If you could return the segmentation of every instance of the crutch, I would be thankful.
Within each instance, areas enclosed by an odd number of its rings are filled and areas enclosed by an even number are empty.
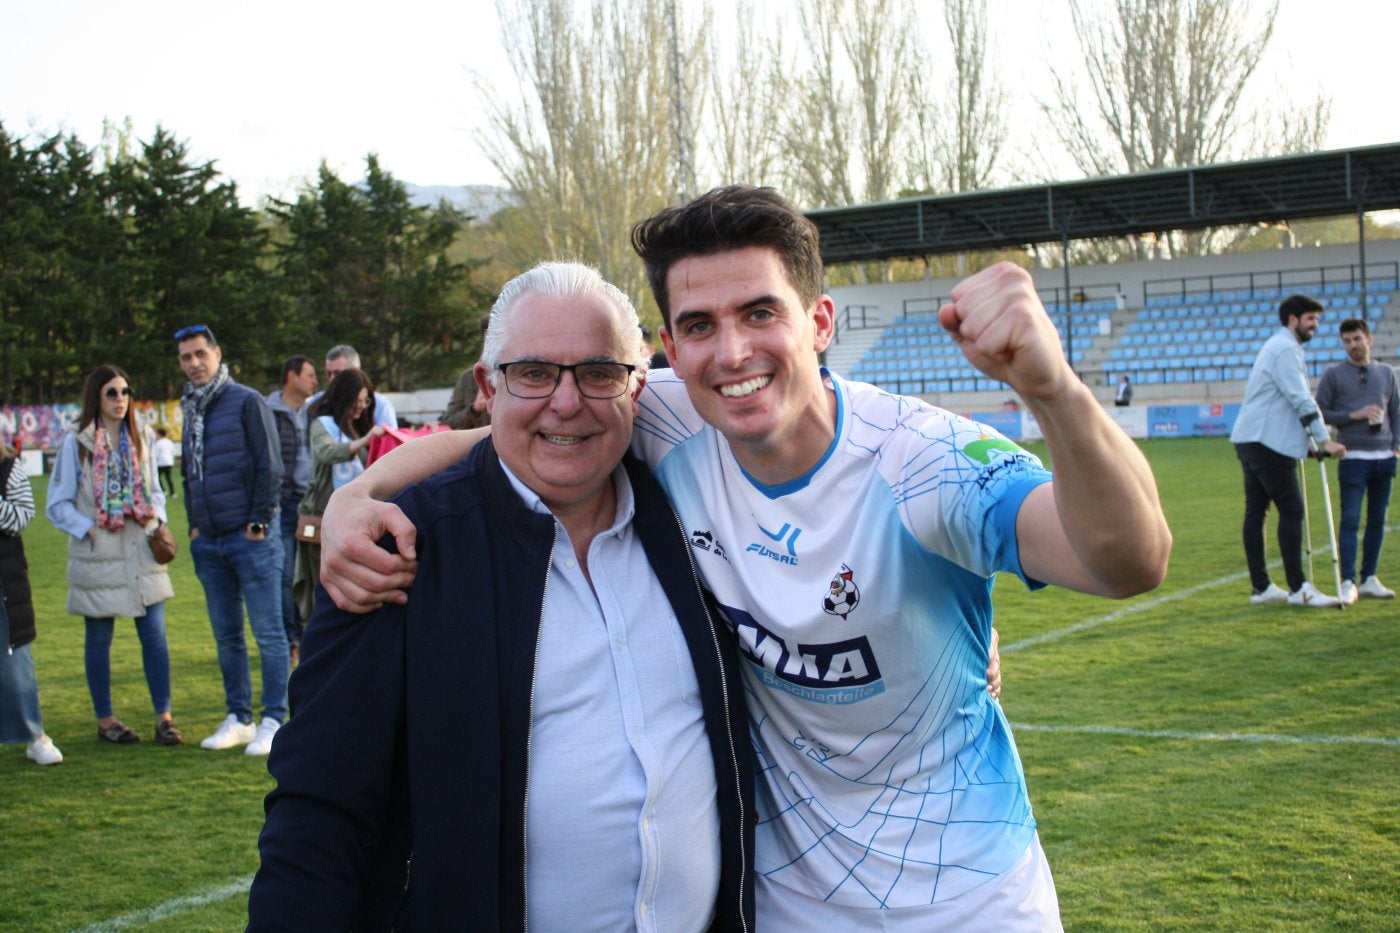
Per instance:
[[[1324,499],[1334,576],[1335,592],[1338,596],[1338,608],[1343,609],[1347,606],[1341,599],[1341,578],[1337,540],[1326,466],[1327,452],[1317,446],[1315,440],[1310,437],[1311,455],[1318,460],[1321,480],[1321,488]]]
[[[1304,528],[1305,532],[1304,545],[1308,571],[1308,580],[1316,580],[1315,574],[1310,523],[1310,512],[1307,486],[1306,473],[1302,460],[1298,461],[1299,485],[1304,507]]]

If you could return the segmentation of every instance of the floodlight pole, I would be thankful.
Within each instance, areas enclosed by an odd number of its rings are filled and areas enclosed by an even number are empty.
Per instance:
[[[1360,273],[1361,311],[1361,318],[1369,324],[1368,317],[1367,275],[1366,264],[1364,218],[1365,212],[1364,201],[1358,199],[1358,238]]]
[[[1073,332],[1070,267],[1069,240],[1068,225],[1063,228],[1062,239],[1062,247],[1064,267],[1065,295],[1063,303],[1066,311],[1065,331],[1066,345],[1066,352],[1072,371],[1079,372],[1075,368],[1073,357]]]

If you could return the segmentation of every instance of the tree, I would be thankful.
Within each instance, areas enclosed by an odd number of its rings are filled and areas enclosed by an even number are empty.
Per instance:
[[[1056,133],[1081,170],[1091,176],[1208,164],[1229,159],[1279,154],[1313,138],[1326,128],[1329,104],[1323,97],[1296,110],[1268,108],[1253,116],[1241,109],[1261,56],[1272,38],[1278,0],[1258,12],[1254,4],[1223,0],[1070,0],[1070,11],[1080,42],[1090,92],[1086,102],[1073,73],[1051,65],[1054,101],[1041,103]]]
[[[177,395],[183,380],[175,364],[170,337],[176,329],[196,323],[207,323],[226,347],[224,360],[247,381],[262,381],[276,365],[266,361],[277,352],[276,329],[268,325],[280,316],[263,260],[268,234],[255,212],[239,204],[235,184],[220,177],[213,162],[191,162],[187,145],[159,126],[135,157],[119,155],[105,171],[103,191],[109,209],[122,224],[124,233],[116,293],[111,296],[112,333],[106,336],[113,356],[132,372],[144,374],[147,392],[162,387],[169,398]]]
[[[1278,2],[1274,0],[1261,10],[1252,3],[1229,0],[1070,0],[1071,16],[1080,42],[1088,95],[1082,94],[1075,72],[1051,65],[1054,99],[1040,104],[1066,151],[1085,175],[1095,176],[1215,163],[1232,159],[1278,154],[1315,144],[1324,134],[1331,104],[1324,97],[1295,110],[1276,107],[1249,112],[1244,103],[1259,62],[1272,37]],[[1206,252],[1230,237],[1208,232],[1180,237],[1161,233],[1157,240],[1177,252]],[[1144,248],[1138,240],[1132,254],[1141,256]]]
[[[383,389],[409,390],[419,381],[445,381],[458,375],[465,359],[453,350],[473,339],[475,323],[488,296],[461,287],[469,282],[470,262],[450,258],[448,252],[462,227],[462,218],[445,203],[436,208],[413,207],[403,184],[382,168],[376,156],[369,155],[365,182],[352,187],[322,164],[315,187],[303,192],[295,202],[272,202],[271,211],[284,225],[275,248],[281,281],[292,302],[291,319],[305,346],[313,340],[328,346],[344,343],[357,347],[364,367]]]
[[[570,0],[499,0],[502,40],[514,62],[522,91],[518,97],[504,94],[482,75],[477,78],[478,91],[490,113],[489,129],[479,138],[486,154],[519,198],[519,207],[535,236],[519,245],[518,265],[524,266],[542,257],[573,258],[589,262],[639,303],[644,293],[644,275],[630,248],[630,229],[636,221],[673,201],[676,187],[670,12],[664,0],[592,0],[581,18]],[[679,42],[682,69],[691,83],[703,84],[703,64],[695,29]]]
[[[951,50],[952,86],[941,93],[931,79],[940,72],[923,42],[916,43],[907,76],[915,130],[912,148],[913,172],[916,184],[923,190],[957,192],[980,190],[990,185],[1007,136],[1007,101],[1005,88],[997,76],[991,52],[986,0],[944,0],[943,19]]]

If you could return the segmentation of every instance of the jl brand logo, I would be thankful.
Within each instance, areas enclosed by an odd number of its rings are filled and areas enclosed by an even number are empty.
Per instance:
[[[786,553],[783,553],[760,542],[751,543],[746,549],[746,553],[754,553],[760,556],[767,557],[779,563],[796,566],[798,562],[795,547],[795,543],[802,530],[785,522],[781,529],[775,532],[767,529],[759,524],[759,530],[776,544],[785,545]]]

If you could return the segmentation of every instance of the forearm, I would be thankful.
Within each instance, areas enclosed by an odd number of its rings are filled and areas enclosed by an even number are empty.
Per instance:
[[[1136,444],[1105,413],[1086,386],[1076,381],[1054,396],[1025,400],[1036,418],[1048,448],[1053,470],[1053,504],[1059,523],[1041,523],[1041,530],[1057,525],[1083,574],[1070,573],[1068,579],[1045,580],[1108,596],[1125,597],[1157,587],[1165,575],[1172,542],[1150,466]],[[1040,561],[1040,555],[1054,555],[1055,541],[1040,539],[1023,558],[1032,574],[1038,561],[1053,569],[1055,561]]]

